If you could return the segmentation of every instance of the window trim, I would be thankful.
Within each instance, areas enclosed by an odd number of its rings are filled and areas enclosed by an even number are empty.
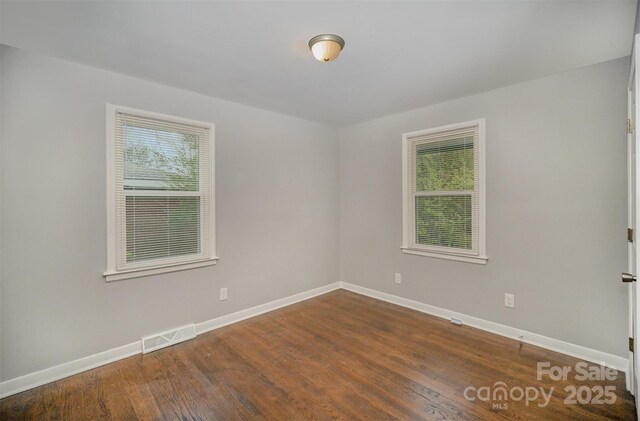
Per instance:
[[[486,253],[486,186],[485,119],[475,120],[406,133],[402,134],[402,181],[403,211],[403,239],[401,251],[406,254],[423,256],[479,264],[486,264],[488,257]],[[415,233],[410,232],[410,224],[411,212],[415,212],[415,206],[410,206],[410,185],[411,174],[409,174],[410,165],[409,160],[410,155],[409,149],[412,145],[411,138],[462,129],[476,127],[477,133],[478,155],[478,253],[455,249],[450,250],[437,247],[415,245]]]
[[[103,275],[108,282],[153,275],[215,265],[218,259],[216,252],[215,205],[215,125],[211,123],[115,105],[106,103],[106,155],[107,177],[106,181],[107,227],[107,268]],[[116,116],[118,112],[133,114],[138,116],[204,127],[210,131],[210,188],[209,192],[211,205],[209,215],[211,227],[211,232],[209,238],[209,256],[205,255],[201,258],[182,261],[163,262],[155,265],[137,265],[124,269],[117,269],[117,263],[118,247],[116,239],[117,235],[116,188]]]

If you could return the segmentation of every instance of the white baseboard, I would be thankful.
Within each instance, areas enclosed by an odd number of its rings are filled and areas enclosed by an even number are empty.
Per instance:
[[[306,300],[340,288],[446,319],[455,318],[470,326],[581,359],[605,365],[626,373],[628,368],[628,360],[621,357],[562,341],[448,310],[345,282],[337,282],[220,317],[196,324],[196,334],[200,334]],[[32,388],[141,353],[142,349],[141,341],[136,342],[35,372],[0,383],[0,399]]]
[[[136,342],[72,361],[15,378],[0,383],[0,399],[9,396],[76,374],[141,353],[142,349],[141,340]],[[337,282],[327,285],[237,312],[200,323],[196,324],[196,334],[200,334],[265,313],[341,288]]]
[[[132,343],[95,354],[72,361],[31,373],[12,379],[0,383],[0,398],[2,398],[19,393],[26,390],[76,374],[113,362],[141,353],[141,341]]]
[[[206,332],[253,317],[284,307],[321,295],[334,290],[340,289],[340,282],[327,285],[287,297],[273,301],[244,310],[196,324],[196,334],[199,335]]]
[[[496,323],[475,317],[412,300],[360,286],[340,281],[341,288],[394,304],[409,308],[428,314],[447,319],[454,318],[460,320],[466,325],[536,346],[591,362],[603,365],[627,373],[629,361],[625,358],[593,349],[551,338],[512,327]]]

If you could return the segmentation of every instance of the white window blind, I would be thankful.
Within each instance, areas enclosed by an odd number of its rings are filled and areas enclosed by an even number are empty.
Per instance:
[[[113,110],[113,142],[111,149],[113,156],[113,208],[114,254],[110,259],[108,272],[115,273],[199,262],[214,259],[213,240],[213,140],[212,125],[134,110],[117,108]]]
[[[481,146],[481,122],[472,122],[412,133],[404,135],[405,183],[405,243],[402,248],[410,251],[425,252],[429,255],[437,255],[484,257],[484,210],[483,187],[481,178],[483,173],[483,157]]]

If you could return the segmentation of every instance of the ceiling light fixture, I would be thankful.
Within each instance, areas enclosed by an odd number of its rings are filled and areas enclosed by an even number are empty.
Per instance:
[[[345,43],[344,39],[337,35],[331,34],[323,34],[313,37],[309,42],[309,47],[317,60],[323,62],[328,62],[336,59],[344,47]]]

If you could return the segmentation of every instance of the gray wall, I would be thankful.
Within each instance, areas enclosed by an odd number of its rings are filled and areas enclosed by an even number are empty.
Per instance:
[[[625,126],[628,59],[620,59],[555,76],[348,127],[340,130],[340,272],[341,280],[603,351],[626,357],[627,315],[627,288],[620,283],[620,272],[626,269],[626,143]],[[487,266],[402,254],[401,133],[407,132],[486,117],[487,137],[487,248],[489,259]],[[516,309],[503,307],[504,292],[516,294]],[[394,285],[394,272],[402,273],[402,285]]]
[[[132,342],[145,335],[192,322],[199,322],[338,281],[338,130],[326,126],[188,92],[81,65],[2,46],[1,55],[2,116],[1,223],[3,250],[1,261],[2,294],[1,313],[2,352],[1,379],[5,380]],[[105,106],[106,102],[216,123],[217,246],[220,260],[217,266],[105,284],[102,274],[106,265],[105,162]],[[219,302],[218,289],[224,286],[229,287],[229,301]]]

